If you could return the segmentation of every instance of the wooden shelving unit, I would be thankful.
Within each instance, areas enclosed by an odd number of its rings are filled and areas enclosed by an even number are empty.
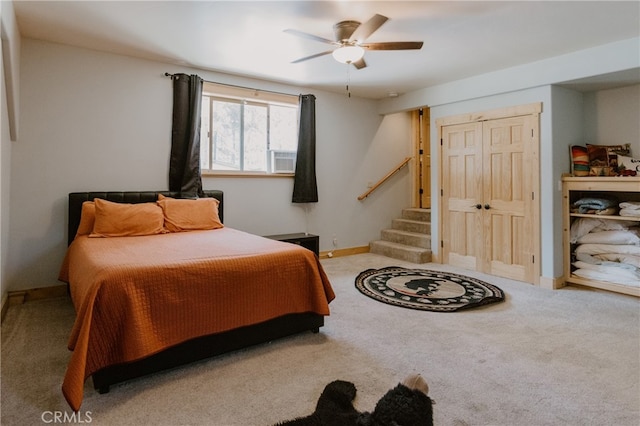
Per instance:
[[[622,293],[640,297],[640,286],[636,287],[624,284],[586,279],[573,275],[572,258],[575,245],[570,243],[570,228],[572,223],[576,218],[583,217],[611,220],[637,221],[640,226],[640,217],[633,217],[613,215],[603,215],[572,213],[570,207],[580,197],[613,194],[621,201],[640,201],[640,177],[578,177],[564,176],[563,180],[563,205],[564,281],[567,283],[580,285]]]

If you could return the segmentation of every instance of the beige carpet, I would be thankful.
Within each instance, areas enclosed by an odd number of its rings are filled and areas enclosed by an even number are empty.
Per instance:
[[[629,296],[571,288],[555,291],[539,289],[530,285],[433,264],[416,265],[370,254],[322,260],[338,297],[331,305],[332,312],[320,334],[307,333],[112,387],[110,394],[98,395],[87,381],[84,404],[74,420],[95,425],[267,425],[311,413],[324,386],[335,379],[351,380],[358,389],[355,405],[359,410],[372,410],[378,398],[409,374],[419,372],[429,381],[430,396],[435,400],[434,419],[437,425],[639,425],[640,421],[640,300]],[[65,345],[74,315],[70,301],[64,298],[29,303],[11,308],[2,326],[1,391],[1,425],[39,425],[53,422],[53,415],[72,415],[59,390],[69,355]],[[506,294],[505,302],[473,310],[450,313],[434,313],[401,308],[377,302],[359,293],[354,286],[355,275],[366,269],[393,265],[444,270],[471,275],[499,286]]]

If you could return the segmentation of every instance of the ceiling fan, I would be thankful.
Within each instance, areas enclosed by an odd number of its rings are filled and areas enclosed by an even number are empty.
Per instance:
[[[335,40],[331,40],[296,30],[292,29],[284,30],[286,33],[336,46],[336,48],[295,60],[291,63],[297,63],[329,54],[332,54],[337,61],[348,64],[353,64],[357,69],[361,69],[367,66],[363,58],[365,50],[416,50],[421,49],[423,42],[407,42],[409,41],[393,42],[365,43],[366,39],[382,26],[389,18],[379,14],[377,14],[363,24],[357,21],[349,20],[338,22],[333,27]]]

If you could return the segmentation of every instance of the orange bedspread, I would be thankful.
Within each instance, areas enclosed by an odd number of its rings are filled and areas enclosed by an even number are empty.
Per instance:
[[[62,388],[63,394],[72,408],[77,411],[81,406],[85,381],[93,373],[107,366],[138,360],[190,339],[263,322],[288,313],[314,312],[321,315],[329,315],[329,303],[335,296],[329,281],[314,253],[299,246],[260,237],[226,227],[221,229],[136,237],[96,238],[78,237],[69,247],[60,274],[60,280],[70,283],[71,295],[77,314],[68,345],[73,354],[68,365]]]

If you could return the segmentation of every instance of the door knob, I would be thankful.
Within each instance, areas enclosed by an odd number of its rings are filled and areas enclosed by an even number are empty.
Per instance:
[[[475,205],[476,210],[477,209],[481,209],[482,207],[482,205],[478,203],[478,204]],[[472,207],[474,207],[473,205]]]
[[[489,204],[485,204],[484,207],[484,209],[488,210],[489,208],[490,210],[490,205]]]

